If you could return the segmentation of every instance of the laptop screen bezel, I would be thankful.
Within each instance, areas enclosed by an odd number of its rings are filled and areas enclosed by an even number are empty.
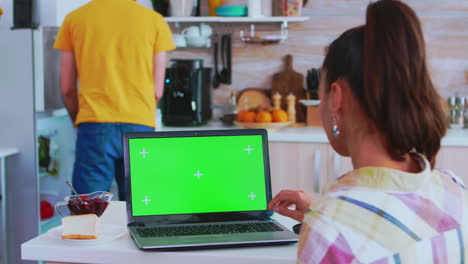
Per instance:
[[[136,132],[126,133],[123,138],[123,145],[126,192],[126,203],[127,219],[129,224],[154,223],[160,224],[209,222],[226,221],[237,221],[257,219],[262,220],[267,219],[272,215],[272,211],[265,210],[226,212],[204,213],[179,214],[165,215],[137,216],[133,216],[131,191],[129,145],[130,139],[153,138],[199,137],[208,136],[238,136],[257,135],[262,137],[262,141],[264,166],[264,175],[267,200],[267,204],[271,201],[272,197],[270,168],[267,131],[264,129],[229,129],[224,130],[200,130],[178,131],[144,132]]]

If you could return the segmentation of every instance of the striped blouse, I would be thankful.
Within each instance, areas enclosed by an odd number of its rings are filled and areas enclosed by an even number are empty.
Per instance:
[[[431,170],[428,161],[421,155],[413,154],[424,169],[421,173],[408,173],[393,169],[378,167],[368,167],[357,169],[339,178],[319,201],[313,203],[311,210],[305,217],[300,236],[298,255],[298,263],[366,263],[379,264],[402,263],[420,264],[433,263],[464,263],[468,258],[468,193],[462,180],[451,173],[439,170]]]

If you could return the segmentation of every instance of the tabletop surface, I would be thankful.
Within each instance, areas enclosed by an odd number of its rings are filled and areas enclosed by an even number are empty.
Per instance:
[[[184,263],[204,263],[208,264],[215,263],[267,263],[271,264],[282,263],[295,263],[296,257],[297,247],[296,243],[284,245],[261,246],[238,248],[207,249],[176,251],[144,251],[137,248],[128,233],[116,240],[105,244],[91,246],[75,245],[71,245],[55,239],[45,233],[22,244],[22,258],[25,260],[38,260],[58,262],[81,263]],[[101,221],[106,224],[113,224],[126,226],[125,203],[113,201],[103,215]],[[275,218],[286,227],[290,229],[298,222],[293,220],[276,214]]]

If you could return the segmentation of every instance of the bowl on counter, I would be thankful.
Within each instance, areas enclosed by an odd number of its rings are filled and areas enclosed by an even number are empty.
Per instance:
[[[237,118],[237,114],[225,114],[224,116],[219,119],[222,121],[223,125],[228,126],[233,126],[235,125],[234,122]]]

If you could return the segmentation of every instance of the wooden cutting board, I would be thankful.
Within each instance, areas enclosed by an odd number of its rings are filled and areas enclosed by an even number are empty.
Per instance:
[[[281,108],[287,111],[287,101],[286,97],[291,93],[295,95],[296,99],[296,105],[295,103],[296,113],[296,122],[306,122],[306,107],[298,102],[300,99],[306,99],[306,91],[304,87],[304,75],[293,70],[293,60],[292,55],[289,54],[284,57],[285,66],[283,71],[274,74],[272,80],[272,96],[278,92],[282,97],[281,100]]]

